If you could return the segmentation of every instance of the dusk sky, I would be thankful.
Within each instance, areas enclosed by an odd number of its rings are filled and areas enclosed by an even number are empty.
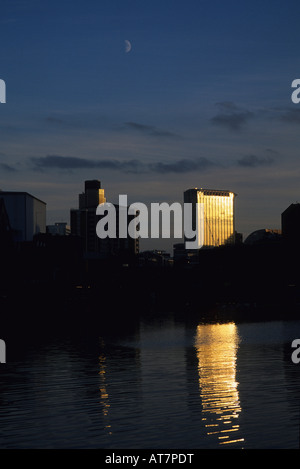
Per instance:
[[[0,104],[0,189],[29,192],[47,203],[47,224],[62,221],[69,222],[69,210],[76,207],[86,179],[100,179],[108,201],[117,202],[119,194],[128,194],[128,202],[183,202],[183,192],[192,187],[230,190],[238,194],[236,201],[236,230],[246,236],[259,228],[281,228],[281,214],[291,203],[300,202],[300,106],[291,102],[291,82],[300,76],[300,2],[296,0],[279,1],[195,0],[178,1],[60,0],[0,0],[0,78],[6,82],[6,104]],[[132,50],[126,51],[126,41],[130,42]]]

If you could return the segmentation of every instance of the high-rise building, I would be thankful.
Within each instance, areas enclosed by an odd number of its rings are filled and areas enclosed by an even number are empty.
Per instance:
[[[100,204],[106,202],[106,199],[104,193],[104,189],[101,189],[101,182],[98,180],[89,180],[85,182],[85,191],[79,195],[79,209],[92,209],[96,208]]]
[[[71,209],[70,214],[70,218],[71,234],[82,238],[84,251],[87,253],[100,253],[100,247],[104,248],[104,243],[100,246],[101,242],[96,233],[96,225],[98,220],[96,214],[96,210],[98,205],[105,202],[104,190],[101,187],[101,182],[96,180],[85,181],[85,191],[79,195],[79,209]]]
[[[138,239],[131,239],[129,236],[125,238],[120,238],[118,234],[119,218],[119,211],[120,209],[118,205],[114,205],[116,212],[116,238],[109,238],[101,239],[97,236],[96,229],[97,224],[100,218],[96,213],[98,205],[106,202],[104,189],[101,189],[101,182],[96,180],[85,181],[85,191],[79,195],[79,209],[71,209],[70,216],[71,234],[81,237],[83,241],[83,248],[87,257],[94,257],[107,258],[113,256],[121,256],[134,255],[138,253],[139,247]],[[129,223],[133,216],[128,216]]]
[[[294,203],[289,206],[281,215],[281,219],[282,235],[285,242],[291,245],[298,246],[300,245],[300,203]]]
[[[195,229],[196,210],[196,203],[203,204],[204,210],[204,239],[203,248],[216,247],[223,245],[231,244],[235,244],[235,200],[236,194],[230,191],[192,188],[194,189],[189,189],[184,192],[184,203],[192,203],[195,207],[193,211],[193,229]]]
[[[12,231],[10,225],[9,218],[5,207],[4,200],[0,198],[0,249],[2,252],[7,249],[7,247],[11,245],[13,239],[12,236]]]
[[[0,199],[2,199],[5,207],[9,222],[12,232],[14,241],[17,242],[32,241],[34,236],[39,233],[46,233],[46,203],[40,200],[26,192],[0,191]]]

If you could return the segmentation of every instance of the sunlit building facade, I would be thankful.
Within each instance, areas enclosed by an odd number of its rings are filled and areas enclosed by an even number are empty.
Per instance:
[[[204,205],[204,239],[203,248],[216,247],[235,243],[235,200],[236,194],[230,191],[192,188],[184,192],[184,203],[190,203],[194,204],[196,210],[196,203]],[[195,209],[193,212],[193,224],[195,227]]]

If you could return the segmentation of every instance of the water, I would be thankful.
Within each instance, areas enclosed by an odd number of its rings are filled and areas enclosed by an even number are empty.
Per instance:
[[[152,449],[161,448],[178,449],[227,448],[288,449],[299,448],[299,417],[300,365],[293,364],[291,357],[293,339],[300,337],[300,321],[287,321],[247,323],[202,324],[197,322],[188,324],[175,320],[170,316],[150,319],[140,319],[133,330],[120,333],[97,331],[93,335],[81,334],[23,342],[17,353],[13,353],[14,344],[7,341],[7,364],[0,364],[0,448],[61,448]]]

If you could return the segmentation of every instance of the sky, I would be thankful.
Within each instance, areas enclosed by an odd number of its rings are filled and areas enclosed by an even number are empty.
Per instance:
[[[292,203],[300,201],[300,168],[298,163],[300,143],[300,105],[292,102],[292,80],[300,78],[299,27],[300,3],[296,0],[253,0],[249,2],[233,0],[140,1],[114,0],[0,0],[0,78],[6,82],[6,103],[0,103],[0,190],[26,191],[47,203],[47,224],[63,221],[69,223],[69,209],[78,207],[78,194],[84,191],[84,180],[99,179],[108,201],[117,203],[120,194],[126,194],[129,202],[183,202],[183,192],[192,187],[229,190],[236,193],[236,230],[246,238],[253,231],[264,228],[280,229],[282,212]],[[126,51],[126,40],[132,45],[130,51]]]

